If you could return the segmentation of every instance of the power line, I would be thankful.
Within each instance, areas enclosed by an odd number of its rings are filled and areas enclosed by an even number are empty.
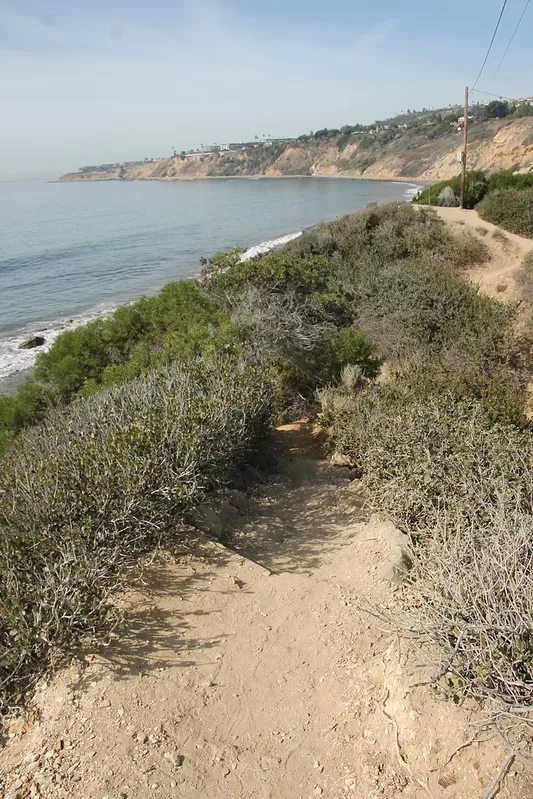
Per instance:
[[[470,90],[474,92],[481,94],[492,97],[502,100],[503,99],[507,100],[511,102],[517,102],[516,98],[511,98],[500,94],[496,94],[476,89]]]
[[[504,0],[504,1],[495,29],[484,60],[478,75],[473,85],[472,90],[474,90],[478,83],[487,62],[502,19],[508,0]]]
[[[530,0],[526,0],[526,3],[521,15],[515,28],[510,40],[499,64],[490,82],[491,85],[496,77],[507,55],[521,24],[524,17],[530,4]]]

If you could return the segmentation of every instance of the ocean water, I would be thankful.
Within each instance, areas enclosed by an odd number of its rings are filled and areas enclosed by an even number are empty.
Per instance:
[[[19,350],[19,346],[30,334],[42,333],[48,347],[60,332],[112,311],[117,305],[156,291],[166,282],[196,272],[201,258],[237,245],[249,248],[268,241],[266,249],[280,237],[298,232],[314,224],[362,208],[369,203],[406,200],[419,188],[403,183],[341,179],[283,179],[238,179],[183,181],[56,183],[29,181],[0,183],[0,379],[33,365],[37,350]]]

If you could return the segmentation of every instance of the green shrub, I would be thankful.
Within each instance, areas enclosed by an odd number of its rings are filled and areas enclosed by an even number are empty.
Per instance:
[[[477,208],[480,217],[484,220],[500,226],[513,233],[533,239],[533,188],[498,190],[490,193]]]
[[[378,376],[383,361],[375,355],[373,344],[365,333],[361,330],[350,328],[343,328],[333,335],[330,344],[331,355],[329,359],[330,378],[338,378],[345,366],[351,365],[358,366],[363,377],[372,379]]]
[[[229,318],[219,305],[209,298],[193,280],[183,280],[166,284],[158,295],[150,298],[141,298],[132,304],[119,307],[109,318],[94,321],[62,334],[56,339],[49,351],[39,354],[33,376],[24,381],[13,398],[0,397],[0,452],[18,431],[27,426],[39,422],[53,405],[69,401],[73,396],[93,394],[102,387],[125,382],[153,368],[205,353],[213,353],[225,347],[237,349]]]
[[[201,499],[226,481],[231,464],[242,463],[262,444],[270,423],[272,410],[272,382],[258,370],[234,368],[224,361],[210,363],[204,360],[191,364],[187,371],[176,367],[151,373],[131,383],[73,403],[67,412],[56,411],[39,427],[19,434],[16,447],[7,454],[0,477],[0,704],[20,699],[23,689],[49,661],[55,649],[70,649],[82,634],[93,629],[108,612],[106,597],[119,580],[121,569],[138,553],[172,532],[172,525]]]
[[[513,188],[520,189],[533,187],[533,173],[517,173],[510,170],[503,170],[494,173],[488,177],[488,188],[489,192],[497,190]]]

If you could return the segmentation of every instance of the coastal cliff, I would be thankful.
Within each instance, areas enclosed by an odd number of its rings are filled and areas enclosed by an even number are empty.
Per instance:
[[[114,166],[106,171],[86,170],[65,175],[59,179],[64,182],[87,180],[149,180],[236,177],[288,177],[292,176],[345,177],[390,180],[413,180],[427,182],[452,178],[459,170],[457,155],[462,146],[462,132],[452,127],[440,135],[428,125],[420,125],[416,129],[384,128],[368,132],[339,135],[338,131],[319,138],[307,136],[281,143],[251,146],[227,152],[184,154],[152,161]],[[490,170],[511,169],[527,172],[533,170],[533,116],[514,120],[496,119],[473,125],[471,129],[468,164],[469,168]]]

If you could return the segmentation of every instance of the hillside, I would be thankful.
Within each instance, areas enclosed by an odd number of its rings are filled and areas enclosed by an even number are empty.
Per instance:
[[[234,151],[175,155],[170,158],[132,164],[117,165],[105,171],[82,171],[65,175],[60,181],[127,179],[180,179],[260,176],[273,177],[302,176],[416,180],[429,182],[452,177],[460,170],[455,156],[462,146],[462,133],[448,122],[432,123],[427,120],[405,127],[398,125],[384,125],[368,130],[349,133],[326,131],[323,135],[305,136],[284,143],[250,146]],[[533,170],[533,116],[514,119],[488,119],[471,124],[468,168],[493,170],[514,168],[525,172]]]

